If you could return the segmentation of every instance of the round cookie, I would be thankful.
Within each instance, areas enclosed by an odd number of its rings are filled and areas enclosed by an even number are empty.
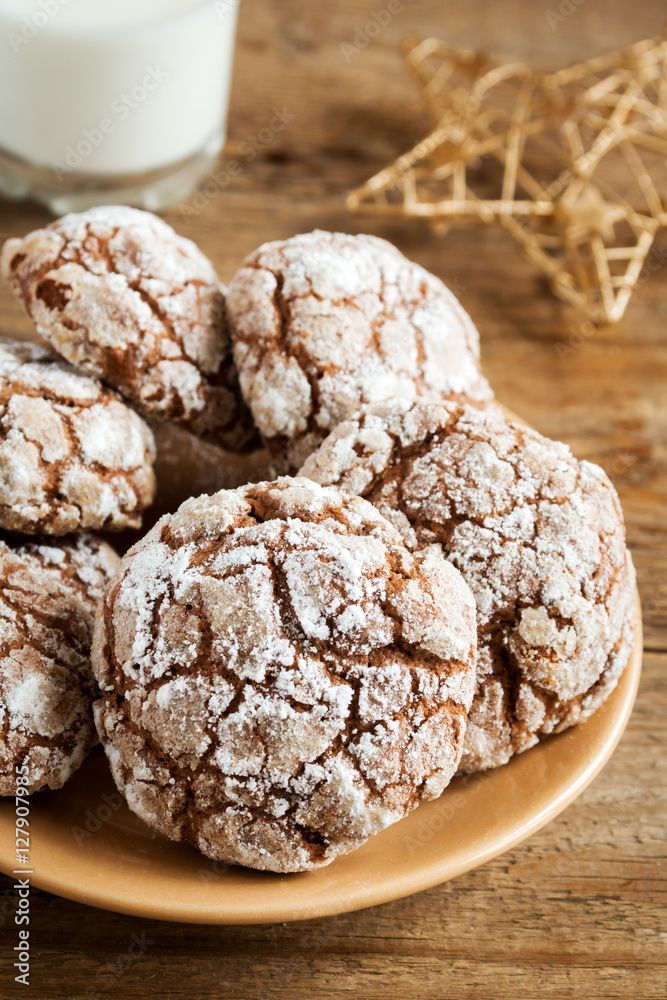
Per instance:
[[[80,374],[47,349],[28,343],[0,339],[0,527],[30,534],[44,533],[58,535],[85,528],[123,529],[141,527],[141,512],[153,501],[155,481],[152,465],[155,455],[154,438],[148,425],[113,393],[94,379]]]
[[[226,324],[224,291],[209,260],[190,241],[177,235],[170,226],[152,214],[123,206],[103,206],[78,214],[70,214],[23,238],[6,241],[0,260],[0,269],[40,333],[69,361],[117,389],[143,413],[155,419],[172,421],[230,450],[243,450],[255,444],[256,433],[240,395]]]
[[[18,783],[31,791],[61,787],[82,762],[89,750],[97,741],[91,706],[97,691],[90,667],[90,653],[95,609],[119,559],[110,547],[92,536],[82,535],[65,539],[22,540],[0,532],[0,795],[15,795]]]
[[[91,661],[103,695],[95,707],[96,724],[118,787],[139,817],[170,838],[189,841],[210,857],[259,869],[289,872],[319,868],[405,815],[422,800],[438,796],[457,769],[474,682],[475,630],[473,597],[459,574],[435,547],[412,556],[399,535],[368,502],[307,481],[285,478],[188,500],[172,515],[167,515],[124,557],[98,611]]]
[[[635,572],[627,549],[621,509],[613,487],[599,466],[575,460],[566,445],[546,439],[534,431],[505,420],[497,409],[453,403],[400,400],[371,406],[336,429],[300,472],[321,484],[332,484],[368,499],[398,528],[413,551],[439,542],[450,561],[460,570],[476,597],[478,623],[478,686],[469,718],[461,770],[472,771],[497,766],[536,743],[540,736],[561,730],[588,717],[613,690],[632,649],[635,608]]]
[[[265,442],[273,452],[276,471],[295,471],[333,428],[363,405],[397,396],[442,398],[456,393],[479,399],[492,398],[491,389],[479,370],[479,333],[457,300],[440,280],[403,256],[394,246],[376,237],[315,231],[283,241],[265,244],[249,256],[231,282],[228,294],[228,314],[242,391]]]

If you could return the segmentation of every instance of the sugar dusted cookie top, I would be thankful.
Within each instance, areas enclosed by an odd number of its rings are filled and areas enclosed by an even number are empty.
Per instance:
[[[59,788],[80,765],[96,739],[91,706],[96,690],[90,669],[89,655],[96,606],[119,559],[109,546],[88,534],[56,540],[43,538],[27,541],[0,532],[0,795],[15,795],[18,775],[31,792],[46,788]]]
[[[622,514],[616,493],[600,467],[575,460],[566,445],[546,439],[534,431],[505,420],[499,410],[454,403],[399,400],[371,406],[337,428],[300,471],[322,485],[334,485],[370,500],[397,528],[413,551],[438,543],[469,584],[476,598],[478,623],[478,687],[469,720],[461,769],[472,771],[505,763],[512,754],[533,745],[540,735],[559,730],[587,718],[610,693],[627,662],[632,644],[635,601],[633,564],[626,548]]]
[[[66,359],[116,389],[145,414],[157,419],[172,421],[231,450],[242,450],[251,444],[255,432],[239,393],[226,324],[224,291],[210,262],[192,242],[177,235],[164,221],[149,213],[122,206],[103,206],[78,214],[68,215],[22,239],[9,239],[2,250],[0,269],[39,331]]]
[[[242,391],[259,430],[273,452],[278,471],[295,471],[332,428],[363,405],[395,396],[441,398],[455,393],[485,400],[493,395],[479,368],[479,338],[476,328],[454,296],[440,280],[403,256],[394,246],[376,237],[314,231],[280,242],[266,243],[248,257],[231,282],[228,297],[228,312]]]
[[[120,529],[141,526],[141,512],[152,502],[155,486],[152,464],[155,454],[153,436],[146,422],[96,379],[80,374],[47,349],[32,344],[0,339],[0,527],[30,534],[42,533],[59,535],[84,528]]]
[[[97,726],[118,786],[135,812],[168,837],[190,841],[210,857],[261,869],[296,872],[324,865],[406,814],[422,800],[439,795],[457,769],[474,682],[475,632],[473,598],[459,573],[433,548],[412,556],[397,531],[367,502],[301,479],[283,479],[187,500],[175,514],[164,517],[123,559],[98,611],[92,661],[103,695],[95,707]]]

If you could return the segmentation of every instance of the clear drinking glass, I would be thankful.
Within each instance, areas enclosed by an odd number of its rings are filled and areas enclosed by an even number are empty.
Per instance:
[[[224,143],[238,0],[0,0],[0,193],[12,198],[34,198],[60,214],[100,204],[121,202],[155,210],[185,199],[213,166]]]

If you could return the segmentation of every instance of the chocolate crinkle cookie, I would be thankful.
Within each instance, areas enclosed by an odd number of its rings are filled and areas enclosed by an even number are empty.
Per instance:
[[[91,706],[97,690],[90,668],[90,653],[95,609],[119,559],[109,546],[89,535],[58,539],[21,540],[0,531],[0,795],[15,795],[17,783],[33,792],[46,788],[59,788],[80,765],[97,740]]]
[[[64,217],[22,239],[7,240],[0,259],[0,269],[39,331],[69,362],[93,374],[117,390],[145,414],[159,420],[174,421],[198,436],[206,437],[229,450],[243,450],[254,444],[256,432],[240,395],[225,318],[225,293],[210,262],[192,242],[177,235],[169,225],[150,213],[122,206],[107,206]]]
[[[103,696],[95,705],[96,724],[117,784],[131,807],[148,824],[172,839],[188,841],[212,858],[260,869],[290,872],[322,867],[405,815],[422,800],[439,796],[458,766],[474,683],[475,631],[473,598],[463,579],[434,546],[412,555],[395,529],[368,502],[302,479],[283,479],[187,500],[175,514],[165,516],[123,559],[98,610],[92,658]]]
[[[155,454],[153,434],[147,424],[129,407],[95,379],[82,375],[47,349],[28,343],[0,339],[0,527],[30,534],[63,534],[85,528],[121,529],[141,526],[141,513],[152,501],[156,484],[152,464]]]
[[[261,434],[273,453],[276,471],[294,472],[335,426],[363,405],[395,396],[442,398],[456,393],[484,400],[493,396],[479,368],[479,333],[457,300],[440,280],[403,256],[395,247],[380,238],[318,231],[263,245],[248,257],[231,282],[228,294],[228,312],[242,391]]]
[[[412,551],[438,543],[469,584],[476,598],[478,623],[478,687],[469,717],[461,770],[472,771],[497,766],[536,743],[539,737],[587,719],[613,690],[632,650],[635,609],[635,577],[617,495],[602,469],[588,462],[577,462],[565,445],[544,438],[534,431],[507,421],[497,411],[461,404],[401,400],[370,406],[337,428],[300,471],[322,485],[332,484],[368,499],[400,531]]]

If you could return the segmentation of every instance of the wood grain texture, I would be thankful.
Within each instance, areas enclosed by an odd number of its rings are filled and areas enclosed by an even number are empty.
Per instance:
[[[455,45],[484,48],[497,59],[520,58],[546,70],[661,32],[666,12],[660,0],[586,0],[552,30],[545,14],[558,8],[558,0],[402,0],[403,11],[347,63],[340,49],[384,2],[281,0],[248,0],[243,4],[227,153],[206,194],[166,214],[167,221],[199,243],[228,280],[244,255],[262,241],[318,227],[381,234],[446,281],[470,311],[482,334],[484,367],[499,397],[542,432],[569,442],[577,455],[601,463],[620,490],[644,602],[646,653],[640,696],[631,723],[614,757],[596,781],[564,814],[526,843],[480,869],[428,892],[364,912],[298,924],[245,928],[203,927],[144,921],[90,909],[34,890],[32,898],[33,963],[30,990],[13,983],[11,950],[16,940],[10,896],[0,896],[0,933],[6,964],[0,972],[0,996],[144,998],[388,997],[433,1000],[472,998],[664,997],[667,993],[667,918],[664,765],[667,635],[667,233],[659,236],[657,249],[621,324],[591,333],[574,312],[550,295],[540,275],[522,259],[509,237],[494,229],[453,231],[444,239],[415,224],[349,217],[342,196],[419,137],[429,124],[416,87],[404,69],[397,45],[408,34],[436,34]],[[33,205],[0,204],[0,232],[17,236],[47,221],[47,213]],[[4,288],[0,292],[0,327],[6,334],[29,326]],[[282,129],[270,131],[276,109],[292,116]]]

